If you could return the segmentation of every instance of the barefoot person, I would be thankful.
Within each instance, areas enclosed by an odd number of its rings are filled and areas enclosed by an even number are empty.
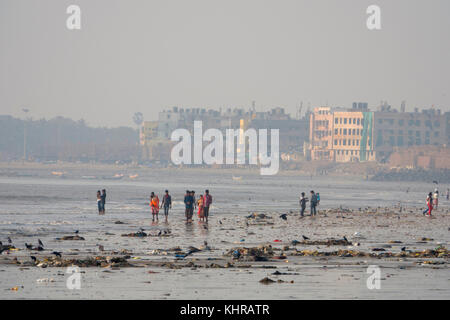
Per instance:
[[[427,197],[426,201],[427,209],[426,208],[423,212],[423,215],[426,215],[431,216],[431,215],[433,208],[433,197],[432,192],[430,192]]]
[[[101,202],[102,210],[102,214],[105,214],[105,210],[106,198],[106,191],[107,190],[103,189],[101,195]]]
[[[193,205],[194,200],[192,196],[191,197],[191,192],[188,190],[187,189],[184,199],[185,206],[185,210],[186,222],[188,223],[192,221],[193,209]]]
[[[317,214],[316,208],[317,204],[317,197],[314,191],[312,190],[309,192],[311,193],[310,208],[311,213],[310,215],[312,216]]]
[[[198,211],[198,215],[199,221],[204,221],[205,216],[204,215],[204,200],[202,195],[200,195],[197,201]]]
[[[102,202],[101,193],[99,189],[97,192],[97,202],[99,215],[103,214],[102,213]]]
[[[205,190],[205,193],[203,197],[203,213],[204,217],[206,220],[207,223],[208,221],[210,205],[212,204],[212,197],[209,193],[209,190]]]
[[[306,208],[306,202],[308,202],[309,201],[307,197],[305,197],[305,192],[302,192],[301,194],[300,201],[300,205],[301,209],[300,213],[301,217],[304,217],[304,215]]]
[[[152,192],[150,198],[150,204],[152,212],[152,221],[155,221],[155,217],[156,215],[156,220],[159,220],[158,216],[159,210],[159,200],[158,196],[153,193],[155,192]]]
[[[161,208],[164,207],[165,222],[166,221],[168,220],[169,208],[171,209],[172,207],[172,202],[171,197],[168,190],[165,190],[165,194],[163,197],[161,205]]]

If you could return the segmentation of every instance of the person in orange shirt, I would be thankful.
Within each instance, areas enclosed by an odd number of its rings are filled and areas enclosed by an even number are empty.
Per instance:
[[[153,193],[155,192],[152,192],[150,198],[150,204],[152,212],[152,221],[155,221],[155,217],[156,215],[156,219],[159,220],[158,216],[159,210],[159,200],[158,196]]]
[[[198,212],[199,221],[204,221],[204,200],[202,196],[201,194],[197,200]]]

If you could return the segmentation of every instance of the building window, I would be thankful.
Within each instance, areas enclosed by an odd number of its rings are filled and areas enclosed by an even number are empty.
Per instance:
[[[404,120],[402,119],[398,121],[399,126],[403,126],[404,124]]]
[[[335,124],[338,124],[339,120],[339,118],[335,118]]]
[[[344,124],[347,124],[347,118],[344,118]]]
[[[343,130],[343,134],[346,135],[347,135],[347,129],[344,128]]]

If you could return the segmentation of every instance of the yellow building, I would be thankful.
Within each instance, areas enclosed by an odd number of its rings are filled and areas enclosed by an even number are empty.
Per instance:
[[[149,145],[151,141],[157,138],[158,134],[158,121],[144,121],[140,131],[140,145],[143,146]]]

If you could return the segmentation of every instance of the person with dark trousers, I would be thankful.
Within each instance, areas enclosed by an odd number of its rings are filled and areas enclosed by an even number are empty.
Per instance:
[[[203,197],[203,210],[204,216],[206,220],[207,223],[208,221],[210,205],[212,204],[212,197],[209,193],[209,190],[205,190],[205,193]]]
[[[310,205],[311,211],[311,216],[316,215],[317,213],[316,209],[317,203],[317,197],[314,191],[312,190],[310,191],[311,195]]]
[[[194,197],[193,199],[191,191],[187,190],[184,198],[185,208],[186,223],[192,222],[193,210],[193,205],[194,207],[193,201],[194,203]]]
[[[301,210],[300,213],[301,217],[304,217],[304,215],[306,208],[306,203],[309,201],[307,197],[305,197],[305,193],[303,192],[301,193],[300,202],[300,206]]]
[[[165,190],[165,194],[163,197],[161,205],[161,208],[164,207],[164,212],[166,222],[168,219],[169,209],[173,208],[172,207],[172,200],[168,190]]]
[[[103,189],[101,195],[101,200],[102,210],[102,214],[105,214],[105,210],[106,198],[106,191],[107,190]]]

